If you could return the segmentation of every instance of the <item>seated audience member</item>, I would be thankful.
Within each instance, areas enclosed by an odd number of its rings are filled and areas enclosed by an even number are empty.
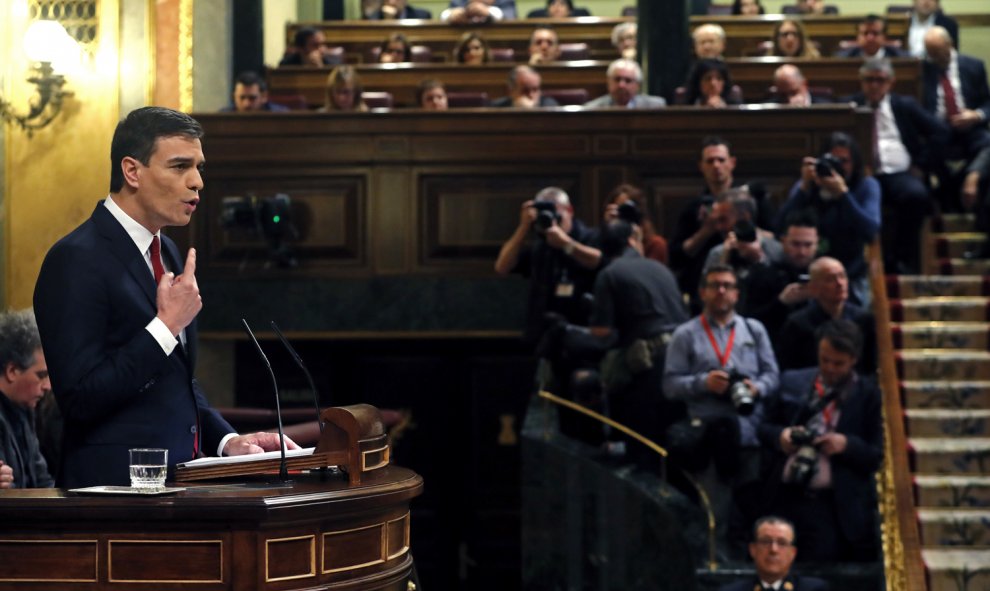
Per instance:
[[[820,54],[806,34],[803,24],[797,20],[788,18],[781,21],[775,26],[773,36],[773,45],[768,55],[780,57],[799,58],[819,58]]]
[[[609,194],[604,216],[605,224],[619,218],[619,206],[628,202],[632,202],[641,219],[638,223],[642,233],[643,256],[657,261],[666,265],[668,261],[668,252],[667,241],[657,233],[649,212],[642,189],[628,183],[622,183],[614,188]]]
[[[453,53],[455,62],[467,65],[481,65],[492,61],[490,49],[483,36],[476,32],[466,32],[460,38],[455,46]]]
[[[816,329],[830,320],[842,319],[850,321],[859,327],[866,346],[861,355],[857,355],[860,370],[867,373],[876,370],[876,341],[873,315],[866,309],[848,301],[848,279],[842,263],[830,257],[820,257],[809,265],[809,278],[807,289],[810,299],[806,305],[788,315],[776,341],[777,358],[781,369],[798,369],[812,366],[817,363],[817,348],[814,336]]]
[[[432,19],[432,14],[429,10],[416,8],[408,5],[406,0],[383,0],[381,7],[366,17],[371,20],[415,19]]]
[[[732,5],[731,12],[732,15],[752,16],[757,16],[765,14],[765,10],[760,1],[761,0],[734,0]]]
[[[798,14],[810,16],[828,14],[838,14],[838,9],[833,6],[828,6],[825,4],[825,0],[797,0],[795,5]]]
[[[611,35],[611,44],[616,48],[619,53],[621,58],[632,60],[636,60],[637,42],[637,24],[634,22],[626,22],[615,25],[612,30]]]
[[[836,258],[844,265],[849,277],[852,301],[863,306],[869,302],[868,270],[864,256],[864,248],[874,240],[881,227],[881,189],[877,180],[866,174],[860,149],[851,136],[842,132],[833,132],[823,148],[830,159],[807,156],[802,161],[800,180],[795,183],[777,215],[776,230],[784,232],[783,222],[796,211],[813,210],[817,218],[820,240],[820,254]]]
[[[947,30],[939,26],[929,28],[924,38],[928,58],[923,67],[923,105],[926,110],[948,125],[951,131],[947,151],[940,160],[962,162],[965,167],[976,158],[980,152],[990,145],[990,133],[987,129],[987,121],[990,116],[990,88],[984,63],[976,58],[960,54],[953,48],[952,40]],[[959,188],[963,182],[963,174],[952,175],[949,171],[957,166],[945,166],[940,176],[941,185],[940,189],[943,205],[950,209],[958,209]]]
[[[232,97],[232,104],[222,108],[220,112],[257,112],[261,111],[272,112],[288,112],[289,108],[278,104],[269,102],[267,82],[263,78],[253,71],[245,71],[238,75],[235,81]]]
[[[539,107],[555,107],[560,105],[552,98],[542,95],[541,75],[529,66],[521,65],[515,67],[510,71],[507,84],[509,95],[492,101],[491,106],[498,107],[534,108]]]
[[[756,578],[748,578],[721,586],[718,591],[829,591],[829,586],[825,581],[812,577],[804,577],[791,572],[791,567],[798,552],[793,524],[785,518],[770,515],[757,519],[753,527],[753,536],[749,546],[749,554],[753,560],[756,572]],[[814,539],[807,544],[814,544]]]
[[[419,107],[425,110],[438,111],[443,111],[448,110],[447,94],[444,86],[442,82],[436,79],[424,79],[417,85],[416,96],[416,102]]]
[[[560,58],[560,49],[558,36],[555,30],[547,27],[537,27],[531,34],[528,47],[529,55],[529,64],[534,65],[543,64],[558,61]]]
[[[311,27],[305,27],[298,30],[294,36],[292,47],[287,50],[286,54],[280,62],[278,66],[295,65],[318,67],[333,65],[333,59],[326,51],[324,34],[321,30]]]
[[[661,97],[639,94],[642,78],[642,71],[637,62],[625,59],[619,59],[610,63],[606,73],[608,94],[599,97],[588,102],[584,106],[588,108],[616,107],[640,109],[662,108],[666,106],[666,101]]]
[[[726,533],[732,505],[730,490],[751,484],[759,478],[759,456],[757,430],[762,414],[762,398],[776,391],[778,383],[778,369],[768,334],[760,322],[736,314],[735,307],[739,296],[737,279],[730,266],[717,265],[704,270],[699,287],[700,297],[704,305],[701,314],[678,327],[668,345],[663,382],[663,393],[671,401],[682,401],[692,422],[701,424],[701,441],[695,449],[672,450],[672,458],[695,476],[710,498],[714,515],[722,534]],[[680,425],[674,425],[674,434]]]
[[[895,46],[888,44],[886,35],[887,27],[885,19],[874,14],[868,14],[857,26],[856,46],[846,49],[841,49],[835,53],[835,57],[874,59],[886,58],[907,57],[908,54]]]
[[[362,98],[363,88],[360,78],[353,66],[343,65],[334,68],[328,77],[326,91],[325,106],[317,111],[322,112],[351,111],[368,112],[368,107]]]
[[[709,251],[704,264],[706,268],[717,264],[730,265],[739,279],[743,281],[753,267],[766,265],[783,257],[782,248],[771,232],[757,227],[755,222],[757,215],[757,205],[746,187],[729,188],[716,198],[712,206],[711,215],[722,242]]]
[[[929,29],[935,26],[941,26],[947,31],[952,39],[954,48],[959,48],[959,30],[958,23],[952,18],[944,14],[940,7],[940,0],[913,0],[913,6],[907,38],[907,45],[910,55],[922,59],[926,58],[926,51],[924,38]]]
[[[917,273],[920,267],[918,242],[923,222],[931,207],[929,190],[923,179],[927,173],[938,168],[938,155],[944,151],[949,137],[949,128],[920,107],[914,99],[891,92],[894,82],[894,72],[889,60],[867,60],[859,70],[862,92],[853,95],[850,100],[856,105],[874,107],[878,152],[875,156],[874,175],[880,185],[885,205],[893,214],[884,220],[883,248],[887,273]]]
[[[0,489],[17,488],[48,488],[54,486],[54,480],[49,473],[47,464],[42,454],[34,423],[34,410],[41,399],[51,389],[47,366],[33,312],[29,309],[16,312],[7,312],[0,314],[0,409]]]
[[[456,24],[479,24],[507,19],[511,20],[517,18],[515,0],[451,0],[449,7],[441,13],[440,20]]]
[[[391,33],[381,44],[378,59],[378,63],[402,63],[411,61],[411,46],[408,40],[402,33]]]
[[[766,498],[775,511],[793,522],[799,539],[810,541],[802,546],[799,562],[872,561],[877,559],[878,540],[875,515],[877,510],[876,487],[873,477],[882,460],[881,399],[875,376],[855,371],[864,343],[856,325],[846,320],[833,320],[823,325],[812,338],[817,360],[816,366],[781,374],[779,393],[765,400],[766,414],[758,432],[762,445],[773,453],[775,460],[772,473],[768,477]]]
[[[590,12],[586,9],[582,8],[574,8],[572,0],[547,0],[545,8],[532,10],[527,14],[527,18],[561,18],[584,17],[591,16]]]
[[[723,28],[716,24],[703,24],[695,29],[692,33],[694,52],[697,59],[710,59],[719,60],[723,59],[726,41],[726,34]]]
[[[545,313],[552,312],[562,315],[569,323],[585,325],[587,313],[583,304],[583,294],[591,293],[602,255],[598,248],[596,233],[574,217],[574,211],[566,192],[556,187],[547,187],[539,192],[534,199],[525,201],[521,206],[519,222],[514,232],[501,247],[494,269],[500,275],[519,274],[530,279],[525,340],[535,345],[543,334]],[[554,204],[556,214],[550,222],[537,224],[538,216],[542,223],[545,218],[538,215],[537,204]],[[567,285],[568,289],[561,289],[560,285]],[[535,240],[528,239],[535,235]]]
[[[818,103],[823,103],[828,101],[810,93],[806,79],[798,67],[791,64],[785,64],[775,70],[773,82],[776,89],[776,99],[781,104],[798,107],[806,107]]]
[[[807,287],[809,266],[817,254],[819,241],[816,218],[812,212],[801,210],[788,215],[781,239],[782,255],[780,260],[752,266],[747,277],[743,280],[740,297],[740,312],[761,321],[773,339],[777,338],[781,328],[789,315],[805,305],[811,296]]]
[[[602,231],[602,255],[609,261],[599,272],[595,282],[594,310],[589,323],[591,334],[609,343],[610,350],[601,367],[609,402],[610,417],[657,442],[673,413],[666,410],[667,402],[661,394],[664,358],[664,344],[676,327],[689,320],[675,278],[666,266],[644,256],[639,225],[627,219],[611,219]],[[655,455],[645,454],[654,465]],[[636,458],[643,454],[634,451],[631,455]],[[647,451],[637,444],[636,450]]]
[[[728,68],[723,60],[715,59],[700,59],[692,66],[686,86],[686,104],[693,105],[720,108],[739,103],[738,98],[733,96],[731,91],[732,83]]]

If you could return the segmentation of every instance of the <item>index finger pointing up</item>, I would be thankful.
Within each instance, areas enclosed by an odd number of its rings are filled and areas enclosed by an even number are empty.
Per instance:
[[[195,248],[190,248],[188,252],[183,272],[183,276],[184,275],[190,276],[195,275],[196,265],[196,253]]]

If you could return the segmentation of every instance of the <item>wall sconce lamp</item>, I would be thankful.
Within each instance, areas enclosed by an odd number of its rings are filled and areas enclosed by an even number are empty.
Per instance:
[[[30,138],[33,131],[47,126],[61,111],[63,99],[73,94],[62,89],[65,82],[64,76],[55,73],[53,65],[56,61],[69,60],[78,56],[78,44],[68,34],[63,26],[56,21],[38,20],[31,24],[24,35],[23,43],[25,54],[34,63],[27,81],[35,85],[36,91],[29,103],[29,111],[25,114],[16,113],[11,103],[0,97],[0,116],[5,122],[15,124],[25,130]]]

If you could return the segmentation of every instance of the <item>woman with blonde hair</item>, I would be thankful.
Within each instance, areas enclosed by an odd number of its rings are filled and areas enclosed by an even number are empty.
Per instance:
[[[457,42],[453,51],[453,56],[456,63],[468,65],[481,65],[492,61],[489,45],[479,33],[471,31],[463,34]]]
[[[334,68],[327,79],[325,104],[320,112],[347,111],[354,111],[365,112],[369,110],[367,105],[362,98],[363,88],[359,76],[352,65],[342,65]]]
[[[800,21],[792,19],[784,19],[775,26],[772,40],[773,45],[770,56],[797,58],[820,58],[819,52],[807,35],[805,29]]]

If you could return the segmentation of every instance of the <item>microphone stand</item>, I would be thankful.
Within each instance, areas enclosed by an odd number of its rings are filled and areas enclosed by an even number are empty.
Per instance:
[[[258,353],[265,364],[270,374],[275,397],[277,416],[279,441],[279,445],[281,454],[279,474],[279,480],[283,483],[289,483],[285,451],[285,440],[283,430],[278,388],[274,372],[268,359],[251,329],[245,319],[242,318],[243,327],[253,343]]]

